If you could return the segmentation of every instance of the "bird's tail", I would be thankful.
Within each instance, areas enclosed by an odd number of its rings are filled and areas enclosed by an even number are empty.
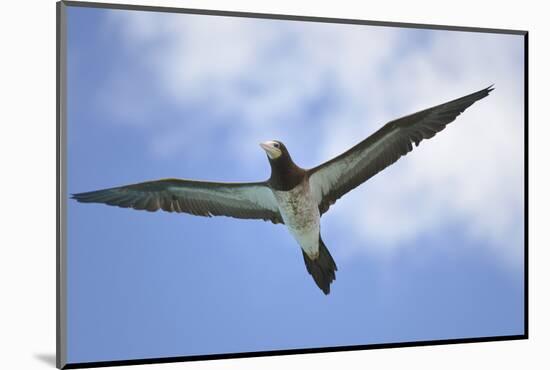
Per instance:
[[[311,259],[306,253],[302,251],[304,260],[307,270],[312,276],[318,287],[327,295],[330,293],[330,285],[335,279],[335,271],[337,271],[337,267],[331,255],[320,236],[319,237],[319,256],[315,259]]]

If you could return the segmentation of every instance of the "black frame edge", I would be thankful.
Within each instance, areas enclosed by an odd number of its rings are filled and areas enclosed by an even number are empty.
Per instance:
[[[524,298],[524,326],[525,339],[529,338],[529,247],[528,249],[529,241],[529,32],[525,32],[523,49],[524,57],[523,67],[524,77],[524,103],[523,107],[524,111],[524,146],[523,150],[524,168],[524,188],[523,192],[524,196],[524,221],[523,232],[525,233],[523,245],[524,271],[523,282],[524,286],[523,290]]]
[[[66,215],[66,188],[65,184],[66,178],[65,174],[66,152],[65,134],[66,128],[66,38],[66,4],[61,1],[56,3],[56,367],[60,369],[65,367],[67,363],[67,343],[66,322],[67,318],[66,305],[66,241],[65,237]]]
[[[523,340],[527,339],[526,335],[512,335],[508,336],[488,337],[456,339],[436,340],[412,342],[393,343],[349,346],[317,348],[312,348],[285,350],[250,352],[187,356],[182,356],[144,359],[126,360],[103,361],[82,363],[68,363],[62,369],[70,369],[89,368],[119,366],[137,365],[167,363],[215,360],[279,356],[284,355],[313,354],[317,353],[344,352],[365,350],[398,348],[428,346],[438,345],[461,344],[465,344],[517,340]]]
[[[339,18],[312,16],[306,16],[282,14],[261,13],[237,11],[216,10],[155,6],[105,3],[99,2],[90,2],[67,0],[62,0],[67,6],[97,8],[119,10],[128,10],[158,12],[223,16],[283,20],[325,23],[353,24],[390,27],[415,28],[450,31],[477,32],[523,35],[527,30],[517,30],[475,27],[443,25],[436,25],[417,23],[395,22]]]

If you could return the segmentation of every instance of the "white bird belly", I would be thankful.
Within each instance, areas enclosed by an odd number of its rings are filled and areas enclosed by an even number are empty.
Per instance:
[[[279,206],[279,210],[287,228],[291,234],[296,240],[304,252],[311,258],[317,258],[319,251],[320,216],[318,206],[314,200],[310,191],[308,183],[304,181],[293,189],[289,191],[273,191],[275,197]]]

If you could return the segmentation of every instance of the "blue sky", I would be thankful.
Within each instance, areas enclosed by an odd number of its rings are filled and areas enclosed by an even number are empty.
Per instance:
[[[257,181],[269,177],[269,165],[257,142],[269,139],[282,139],[298,164],[310,168],[355,144],[389,120],[469,93],[495,83],[494,93],[465,112],[449,128],[341,200],[322,218],[321,233],[339,268],[330,296],[323,296],[305,270],[300,250],[283,226],[256,221],[144,212],[68,201],[68,361],[78,362],[315,347],[519,334],[523,333],[523,82],[522,39],[518,36],[401,29],[89,9],[68,7],[68,192],[74,193],[164,177],[174,177],[226,181]]]

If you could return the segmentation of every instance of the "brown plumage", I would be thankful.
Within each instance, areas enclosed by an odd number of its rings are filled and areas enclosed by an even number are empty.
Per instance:
[[[87,203],[101,203],[140,210],[178,212],[210,217],[220,215],[245,219],[259,219],[284,224],[301,247],[306,268],[319,288],[326,294],[330,294],[330,285],[335,279],[336,264],[322,240],[320,233],[320,217],[341,197],[405,155],[423,140],[433,137],[476,101],[486,97],[493,89],[489,87],[470,95],[391,121],[370,136],[342,154],[314,168],[306,170],[295,164],[284,144],[279,141],[271,141],[260,144],[267,154],[271,168],[271,176],[267,181],[250,183],[223,183],[176,179],[164,179],[72,195],[77,201]]]

